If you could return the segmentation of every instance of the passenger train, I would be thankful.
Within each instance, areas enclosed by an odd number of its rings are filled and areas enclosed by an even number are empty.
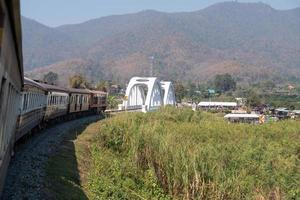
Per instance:
[[[29,134],[32,130],[40,128],[51,122],[64,119],[71,119],[83,115],[101,112],[106,109],[106,93],[104,92],[85,89],[68,89],[32,80],[24,77],[23,71],[22,42],[20,4],[20,0],[0,0],[0,200],[8,166],[13,152],[14,146],[20,139]]]
[[[21,93],[20,114],[17,121],[17,128],[15,142],[17,141],[33,129],[42,127],[50,121],[76,118],[81,115],[92,113],[100,113],[106,109],[106,99],[107,93],[105,92],[86,89],[69,89],[35,81],[25,77],[23,89]]]
[[[10,131],[11,136],[5,140],[7,148],[6,151],[13,153],[13,145],[33,130],[42,128],[50,122],[60,120],[73,119],[83,115],[103,112],[106,108],[106,99],[107,93],[105,92],[86,89],[68,89],[32,80],[25,77],[23,87],[20,93],[13,100],[13,97],[9,98],[9,102],[13,104],[8,107],[11,109],[12,113],[16,113],[15,110],[19,110],[19,114],[15,121],[10,117],[11,121],[4,121],[9,128],[16,131]],[[8,165],[9,157],[0,164]],[[13,115],[6,112],[7,116]],[[16,100],[20,98],[20,102]]]

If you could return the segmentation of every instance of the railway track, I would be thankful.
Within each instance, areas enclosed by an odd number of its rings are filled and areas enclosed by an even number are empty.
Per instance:
[[[28,140],[18,146],[17,150],[14,157],[11,161],[8,172],[4,189],[2,196],[2,200],[11,200],[28,199],[32,200],[45,199],[44,196],[48,185],[44,179],[46,175],[46,167],[49,156],[53,155],[58,147],[66,136],[74,131],[78,128],[101,119],[101,116],[89,116],[53,126],[36,134]]]

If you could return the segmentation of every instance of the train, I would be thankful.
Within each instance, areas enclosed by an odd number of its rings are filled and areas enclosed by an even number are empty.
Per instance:
[[[15,118],[10,117],[11,121],[5,120],[6,126],[15,131],[10,131],[11,136],[6,141],[5,145],[8,146],[6,150],[8,152],[7,158],[12,154],[14,146],[17,142],[31,133],[32,131],[41,129],[52,122],[74,119],[89,114],[99,114],[106,110],[106,102],[107,94],[106,92],[87,89],[83,89],[65,88],[41,82],[24,77],[23,87],[19,94],[14,96],[15,100],[12,97],[7,100],[13,104],[9,106],[9,110],[13,111]],[[5,168],[6,172],[9,161],[9,157],[1,163]],[[18,114],[16,118],[15,110],[18,110]],[[5,114],[9,116],[9,113]],[[5,174],[1,175],[5,177]]]
[[[0,0],[0,199],[1,197],[1,193],[4,183],[6,173],[15,142],[15,133],[17,125],[17,119],[19,115],[19,108],[21,97],[21,92],[23,84],[23,68],[22,45],[21,19],[20,12],[20,4],[19,0]]]
[[[15,142],[16,142],[27,134],[32,130],[42,128],[52,121],[59,121],[76,118],[83,115],[102,113],[106,108],[106,100],[107,94],[106,92],[87,89],[83,89],[65,88],[37,81],[24,77],[24,85],[21,93],[20,114],[17,119],[17,125],[15,137]]]
[[[87,89],[64,88],[24,77],[23,67],[22,44],[21,18],[20,11],[20,0],[0,0],[0,200],[4,184],[6,175],[10,160],[14,152],[14,148],[17,142],[24,138],[34,131],[42,128],[50,123],[56,122],[62,120],[77,118],[79,116],[103,112],[106,108],[106,103],[107,93],[105,92]]]

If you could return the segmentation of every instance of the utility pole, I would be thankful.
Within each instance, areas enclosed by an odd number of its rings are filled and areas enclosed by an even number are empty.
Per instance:
[[[149,57],[150,61],[150,65],[149,76],[152,77],[154,76],[154,70],[153,69],[154,65],[154,61],[155,57],[153,56],[151,56]]]

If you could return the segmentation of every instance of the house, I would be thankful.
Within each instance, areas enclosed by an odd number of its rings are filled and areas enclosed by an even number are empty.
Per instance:
[[[300,118],[300,110],[293,110],[292,112],[291,110],[292,117],[296,118]]]
[[[235,110],[238,106],[236,102],[200,102],[198,105],[198,107],[204,110],[222,110],[226,109]]]
[[[290,114],[290,111],[286,108],[279,108],[275,109],[274,113],[276,117],[278,117],[280,119],[288,119]]]
[[[228,114],[224,116],[224,118],[231,122],[236,123],[250,123],[255,124],[264,123],[265,121],[264,116],[263,116],[256,114]]]

